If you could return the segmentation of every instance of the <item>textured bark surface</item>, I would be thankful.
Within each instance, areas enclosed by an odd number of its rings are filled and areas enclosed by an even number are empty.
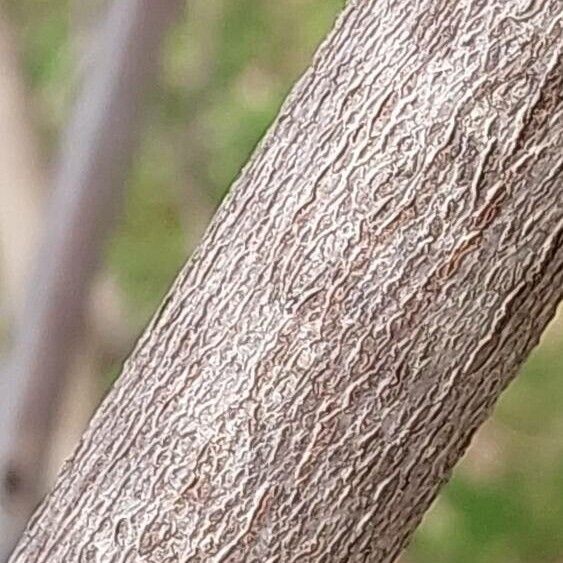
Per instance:
[[[563,287],[563,76],[562,0],[418,0],[376,1],[351,1],[310,69],[291,94],[276,123],[215,218],[199,250],[180,275],[163,306],[125,366],[122,375],[15,552],[13,561],[155,562],[190,561],[391,561],[396,557],[470,439],[541,334],[562,295]]]

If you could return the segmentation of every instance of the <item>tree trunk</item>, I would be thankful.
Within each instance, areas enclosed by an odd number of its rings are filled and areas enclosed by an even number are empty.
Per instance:
[[[59,479],[57,486],[34,517],[12,561],[153,561],[391,561],[397,556],[472,436],[541,334],[563,293],[563,116],[562,1],[452,0],[351,0],[309,70],[291,94],[276,123],[217,214],[198,251],[181,274]]]

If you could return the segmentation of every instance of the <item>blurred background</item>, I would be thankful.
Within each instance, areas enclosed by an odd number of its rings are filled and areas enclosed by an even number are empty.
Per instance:
[[[289,89],[309,62],[315,48],[328,31],[344,0],[189,0],[187,10],[175,12],[163,38],[159,69],[148,80],[137,131],[135,148],[129,160],[108,215],[115,214],[97,271],[93,273],[84,315],[85,328],[72,351],[66,350],[69,375],[57,398],[58,410],[40,471],[47,483],[52,480],[63,459],[69,454],[96,404],[119,372],[121,364],[202,233],[221,199],[272,121]],[[563,563],[563,320],[559,314],[517,380],[504,395],[492,419],[482,428],[453,478],[424,521],[403,560],[407,563]],[[95,43],[108,8],[107,0],[2,0],[0,14],[0,366],[6,365],[17,336],[15,328],[22,315],[42,240],[57,171],[64,156],[60,142],[72,117],[72,110],[94,66],[103,64]],[[35,284],[41,284],[41,271],[36,272]],[[14,478],[4,486],[18,488]]]

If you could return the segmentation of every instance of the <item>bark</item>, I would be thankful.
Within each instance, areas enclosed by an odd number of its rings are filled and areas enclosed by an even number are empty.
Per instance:
[[[352,0],[282,110],[278,120],[222,205],[198,250],[181,274],[59,478],[57,486],[34,517],[11,561],[23,561],[391,561],[397,556],[470,439],[537,340],[563,295],[563,118],[562,1]]]

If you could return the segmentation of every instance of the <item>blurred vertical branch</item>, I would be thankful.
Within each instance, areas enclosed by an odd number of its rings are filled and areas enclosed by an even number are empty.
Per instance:
[[[0,188],[3,202],[0,206],[0,248],[3,289],[3,310],[11,323],[23,304],[24,294],[22,289],[29,267],[30,257],[37,241],[37,231],[41,208],[40,186],[44,186],[43,167],[39,160],[36,140],[26,107],[26,93],[20,72],[20,63],[15,45],[15,39],[8,23],[0,13],[0,122],[3,133],[0,138]]]
[[[42,222],[47,183],[44,159],[41,154],[33,116],[29,110],[30,98],[24,78],[23,65],[19,51],[20,43],[10,21],[0,13],[0,122],[5,133],[0,140],[0,191],[2,198],[0,209],[0,263],[2,327],[4,348],[8,350],[10,337],[15,320],[21,313],[26,285]],[[68,455],[77,440],[100,397],[103,387],[100,375],[105,358],[123,357],[125,341],[123,315],[117,290],[112,276],[106,273],[95,281],[88,307],[86,333],[78,347],[60,403],[59,411],[52,438],[49,442],[49,459],[44,471],[49,481],[53,479],[63,459]]]
[[[98,39],[94,65],[86,79],[68,127],[64,135],[59,166],[54,179],[54,191],[34,275],[25,299],[24,312],[17,327],[14,348],[10,363],[0,382],[0,482],[1,490],[0,523],[0,557],[6,556],[42,492],[42,462],[46,456],[57,405],[64,387],[64,376],[73,357],[72,350],[81,331],[91,281],[102,252],[104,237],[117,211],[138,129],[142,95],[155,73],[160,43],[181,6],[180,0],[165,0],[157,3],[146,0],[127,0],[113,3]]]
[[[0,191],[2,198],[0,209],[1,272],[4,321],[8,341],[15,321],[21,313],[24,299],[24,287],[28,280],[31,260],[34,254],[40,228],[45,197],[46,177],[44,163],[40,162],[38,140],[28,106],[29,101],[23,77],[22,65],[17,48],[19,44],[9,22],[0,16],[0,122],[7,134],[3,136],[0,146]],[[95,344],[90,347],[93,353],[85,354],[80,351],[76,364],[71,371],[70,388],[66,390],[64,404],[65,417],[56,424],[55,438],[50,457],[53,462],[62,459],[62,451],[69,451],[68,442],[73,438],[77,438],[100,396],[101,387],[97,367],[100,348]],[[93,343],[95,339],[87,339]]]

